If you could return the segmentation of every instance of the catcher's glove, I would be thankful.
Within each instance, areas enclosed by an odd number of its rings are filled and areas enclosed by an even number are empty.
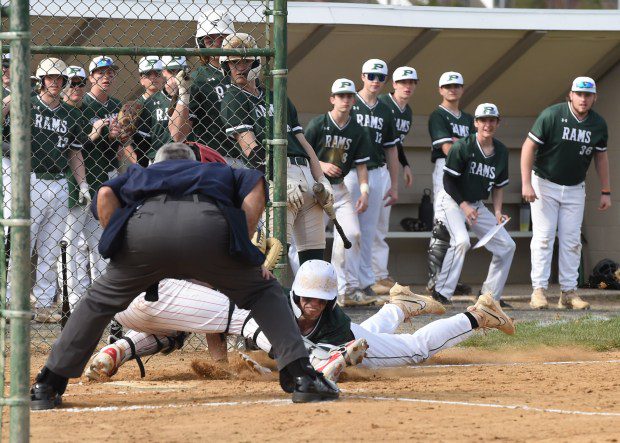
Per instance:
[[[129,101],[124,104],[118,114],[117,119],[121,130],[120,137],[121,142],[124,143],[128,141],[136,132],[138,128],[140,116],[143,109],[143,105],[135,101]]]
[[[283,249],[282,243],[276,238],[272,237],[266,238],[262,231],[257,231],[252,238],[252,242],[266,257],[263,266],[270,271],[273,270],[278,263],[282,255]]]

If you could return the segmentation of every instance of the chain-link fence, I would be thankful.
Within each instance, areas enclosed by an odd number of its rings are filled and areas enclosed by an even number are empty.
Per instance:
[[[284,42],[283,27],[276,17],[284,17],[285,2],[263,2],[30,0],[30,12],[32,32],[31,92],[32,168],[30,176],[32,270],[31,274],[32,348],[33,352],[48,352],[66,319],[92,282],[105,270],[106,260],[97,250],[102,229],[90,210],[90,202],[101,185],[135,163],[145,167],[155,161],[157,149],[168,142],[187,141],[198,157],[205,156],[205,147],[213,149],[234,167],[264,168],[270,176],[278,161],[271,162],[272,139],[283,139],[273,132],[286,121],[277,116],[286,108],[274,107],[273,72],[282,77],[280,84],[285,86],[285,70],[274,71],[278,51],[286,48],[274,44],[274,29],[279,28]],[[10,99],[9,66],[21,62],[4,53],[2,58],[5,120],[3,142],[4,218],[10,218],[12,201],[9,152],[6,148],[10,141],[10,115],[7,104]],[[11,246],[7,239],[5,261],[12,267]],[[195,338],[188,343],[193,347],[202,347],[202,340]],[[11,300],[9,280],[6,300]],[[113,325],[110,333],[120,335]]]

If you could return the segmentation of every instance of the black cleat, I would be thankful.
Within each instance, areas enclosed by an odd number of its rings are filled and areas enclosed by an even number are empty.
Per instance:
[[[339,397],[339,390],[335,384],[324,378],[323,374],[317,373],[315,379],[308,375],[295,378],[295,383],[292,398],[293,403],[303,403],[329,401],[337,400]]]
[[[32,387],[30,391],[31,398],[30,407],[31,410],[44,410],[53,409],[62,404],[62,396],[56,392],[55,388],[49,384],[42,382],[37,382]]]
[[[447,306],[451,306],[452,304],[451,300],[445,297],[441,294],[435,290],[433,290],[432,297],[435,300],[441,303],[442,305]]]
[[[513,309],[513,306],[510,304],[501,299],[500,298],[499,303],[501,308],[504,309]]]
[[[472,287],[462,282],[458,282],[456,287],[454,291],[454,295],[468,295],[472,294]]]

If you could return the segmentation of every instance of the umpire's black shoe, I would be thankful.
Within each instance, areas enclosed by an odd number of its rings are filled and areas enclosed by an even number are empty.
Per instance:
[[[472,287],[462,282],[458,282],[456,288],[455,286],[454,295],[468,295],[472,294]]]
[[[328,401],[339,399],[339,390],[334,383],[324,378],[323,374],[317,372],[314,378],[309,375],[295,378],[295,385],[292,397],[292,401],[295,403],[302,403]]]
[[[30,407],[33,410],[43,410],[52,409],[58,406],[62,403],[62,396],[68,383],[68,379],[53,373],[48,368],[44,367],[40,373],[36,377],[35,382],[30,391],[31,400]]]
[[[432,297],[435,300],[439,302],[444,306],[448,306],[452,305],[452,304],[451,300],[445,297],[441,294],[435,290],[433,290]]]
[[[510,304],[501,299],[500,298],[499,303],[501,308],[504,309],[513,309],[513,306]]]

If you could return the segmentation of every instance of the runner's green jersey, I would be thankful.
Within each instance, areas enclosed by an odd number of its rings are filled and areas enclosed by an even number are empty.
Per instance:
[[[396,131],[400,139],[401,146],[404,144],[404,140],[410,131],[412,123],[412,109],[407,103],[403,109],[395,100],[391,93],[380,95],[379,100],[388,106],[392,111],[395,119]]]
[[[171,99],[164,92],[160,91],[148,97],[142,96],[135,101],[143,105],[134,140],[138,153],[145,156],[150,160],[153,160],[158,149],[165,144],[172,141],[171,135],[168,126],[169,119],[168,112],[171,103]]]
[[[342,170],[341,176],[336,178],[327,177],[332,184],[342,183],[344,178],[355,165],[367,163],[370,159],[369,150],[372,149],[372,144],[365,130],[350,116],[347,122],[340,128],[334,120],[329,112],[313,118],[305,129],[305,137],[316,152],[320,161],[334,164]]]
[[[488,156],[484,154],[475,134],[472,134],[455,142],[449,151],[444,168],[444,172],[456,177],[464,201],[473,202],[488,199],[491,189],[505,187],[509,182],[508,173],[508,149],[498,140],[493,138],[494,153]]]
[[[38,175],[42,174],[63,176],[68,169],[69,150],[81,151],[85,140],[83,129],[87,124],[79,110],[62,102],[56,107],[52,109],[37,96],[33,98],[31,111],[32,131],[32,171]]]
[[[271,125],[273,128],[273,118],[274,112],[272,95],[269,101],[269,109],[265,102],[265,92],[259,88],[259,96],[254,95],[232,84],[223,97],[221,117],[227,136],[234,140],[234,135],[249,131],[253,132],[257,142],[261,145],[266,137],[266,126],[267,118],[271,119]],[[288,120],[287,131],[287,156],[310,158],[295,135],[304,131],[299,123],[296,108],[288,98],[287,115]],[[237,147],[241,153],[241,147]]]
[[[117,155],[121,147],[120,141],[110,140],[108,126],[103,127],[102,134],[94,143],[88,138],[94,123],[100,119],[115,118],[120,110],[121,106],[120,100],[110,96],[105,103],[99,101],[88,92],[83,99],[82,107],[78,110],[87,121],[84,131],[84,135],[86,139],[82,152],[86,174],[86,181],[91,189],[91,197],[109,177],[109,172],[115,169],[118,164]],[[78,205],[79,189],[72,173],[67,171],[69,198],[69,208]]]
[[[535,156],[533,170],[540,177],[558,184],[568,186],[576,185],[584,181],[593,156],[595,152],[603,152],[607,151],[608,131],[606,122],[599,114],[591,110],[584,120],[580,121],[573,113],[568,102],[550,106],[539,115],[527,137],[538,145]]]
[[[364,128],[373,145],[369,152],[371,158],[367,163],[368,169],[374,169],[384,165],[386,161],[384,149],[393,148],[401,140],[396,131],[394,116],[389,107],[379,100],[372,106],[368,105],[359,94],[356,94],[356,100],[351,112],[358,124]]]
[[[441,148],[444,143],[453,143],[453,137],[460,138],[466,137],[475,132],[474,119],[471,115],[461,111],[460,115],[456,116],[450,111],[441,105],[431,113],[428,123],[428,127],[432,145],[431,148],[431,160],[434,164],[437,159],[446,157]]]

